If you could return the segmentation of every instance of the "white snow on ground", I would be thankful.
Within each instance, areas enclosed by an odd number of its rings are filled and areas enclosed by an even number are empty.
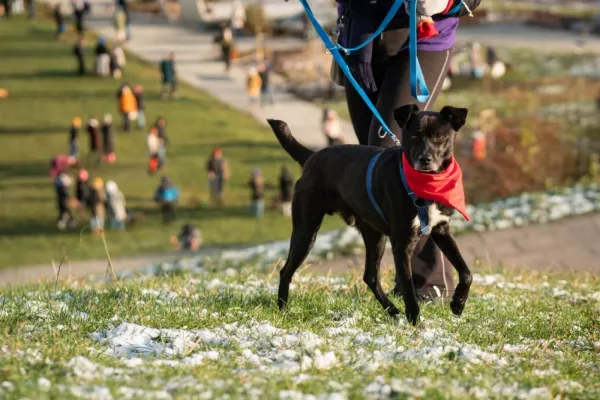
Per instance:
[[[487,364],[491,366],[507,366],[507,359],[473,345],[457,342],[450,333],[439,329],[427,329],[420,334],[421,344],[413,348],[406,349],[398,343],[395,336],[389,333],[374,334],[352,326],[352,319],[340,322],[340,326],[327,328],[325,337],[309,331],[294,331],[278,328],[266,322],[254,322],[248,326],[235,323],[223,324],[211,330],[160,329],[124,322],[114,328],[94,333],[93,338],[106,348],[105,353],[122,359],[125,367],[138,367],[144,363],[143,359],[150,358],[149,362],[156,366],[165,365],[183,367],[208,362],[216,362],[222,357],[226,359],[236,358],[243,361],[249,370],[298,372],[313,368],[325,370],[344,364],[373,371],[397,361],[423,364],[425,368],[434,368],[446,362],[449,357],[470,364]],[[69,366],[78,368],[78,376],[96,373],[108,374],[75,358]],[[119,374],[118,369],[109,373]]]
[[[109,388],[104,386],[94,385],[90,386],[76,385],[68,388],[69,393],[76,398],[90,400],[112,400],[113,398]]]
[[[600,343],[578,334],[582,330],[576,322],[571,327],[574,339],[566,341],[526,339],[485,347],[460,340],[451,328],[442,329],[435,320],[424,320],[420,329],[414,330],[401,319],[392,331],[389,324],[377,324],[380,318],[358,312],[341,316],[332,310],[328,325],[320,326],[318,332],[279,327],[276,322],[256,321],[234,323],[237,312],[221,311],[216,314],[203,309],[197,314],[208,322],[205,329],[165,329],[133,323],[116,315],[108,321],[106,329],[97,331],[91,335],[96,344],[89,349],[89,354],[115,357],[113,366],[102,365],[102,361],[79,355],[64,364],[74,382],[72,386],[55,386],[45,378],[35,378],[40,391],[59,390],[77,398],[106,399],[117,398],[169,399],[180,388],[190,387],[203,398],[212,398],[220,383],[213,381],[202,383],[185,373],[200,365],[215,366],[233,363],[232,374],[252,377],[251,385],[261,385],[255,380],[263,376],[289,374],[296,383],[318,379],[319,371],[348,367],[358,371],[378,372],[392,365],[410,365],[442,376],[449,362],[460,363],[467,370],[478,365],[501,371],[523,361],[537,349],[560,354],[566,347],[588,352],[600,350]],[[488,398],[492,396],[529,399],[541,398],[562,388],[570,394],[582,389],[579,382],[560,380],[558,371],[536,361],[532,366],[535,376],[557,378],[556,385],[525,389],[521,386],[483,385],[479,387],[465,387],[457,383],[447,388],[449,380],[430,382],[427,378],[403,379],[381,378],[363,385],[365,398],[419,397],[427,390],[448,390],[456,397]],[[223,279],[203,279],[201,275],[176,288],[140,289],[140,300],[143,304],[157,302],[172,304],[175,310],[190,297],[198,296],[207,291],[261,295],[263,291],[273,291],[273,280],[266,280],[250,275],[245,286]],[[503,294],[523,294],[509,301],[525,301],[528,293],[567,301],[576,300],[600,302],[600,292],[579,292],[564,280],[552,285],[542,279],[534,284],[526,283],[518,276],[511,281],[500,275],[474,275],[474,285],[501,288],[491,300],[484,296],[472,300],[494,303],[508,301]],[[9,303],[5,309],[10,313],[15,306],[46,324],[56,316],[73,315],[67,320],[76,324],[85,319],[77,309],[77,303],[68,292],[28,292],[22,300]],[[294,283],[298,287],[322,288],[328,291],[348,289],[351,283],[349,277],[317,277],[303,276]],[[300,389],[279,392],[280,398],[319,399],[347,399],[346,386],[332,382],[329,393],[303,393]],[[178,368],[177,378],[166,378],[152,386],[153,390],[136,388],[135,374],[157,372],[166,368]],[[2,345],[0,355],[19,356],[28,365],[42,364],[47,361],[38,348],[12,349]],[[117,390],[96,384],[109,379],[122,382]],[[12,390],[12,383],[7,381],[0,385],[0,393]],[[25,325],[22,332],[47,328]],[[539,318],[550,318],[551,313],[539,312]],[[250,386],[245,393],[254,393],[258,386]],[[133,294],[118,288],[124,297]]]

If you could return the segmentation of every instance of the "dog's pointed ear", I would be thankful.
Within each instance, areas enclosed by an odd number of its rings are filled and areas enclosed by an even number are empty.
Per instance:
[[[419,109],[418,105],[414,104],[408,104],[395,109],[393,114],[395,119],[400,127],[404,128],[412,117],[418,114],[420,110]]]
[[[450,106],[444,106],[440,112],[440,115],[450,123],[455,132],[459,130],[459,129],[463,127],[466,122],[467,115],[469,110],[465,108],[457,108]]]

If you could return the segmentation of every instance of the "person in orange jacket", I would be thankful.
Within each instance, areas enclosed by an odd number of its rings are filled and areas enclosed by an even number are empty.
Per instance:
[[[130,121],[137,119],[137,102],[134,94],[130,86],[124,83],[119,90],[117,96],[119,100],[119,110],[123,117],[123,128],[126,132],[130,130]]]
[[[252,67],[249,71],[247,77],[247,92],[249,99],[249,105],[251,109],[256,107],[260,99],[261,89],[262,85],[262,81],[257,69],[258,68]]]

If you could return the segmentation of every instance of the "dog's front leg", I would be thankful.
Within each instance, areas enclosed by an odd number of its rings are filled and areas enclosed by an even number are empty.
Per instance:
[[[384,309],[388,312],[390,316],[395,317],[401,313],[387,296],[382,288],[380,280],[380,268],[381,260],[385,251],[386,237],[382,234],[374,230],[371,226],[363,222],[359,222],[358,227],[363,237],[366,251],[365,264],[364,281],[371,290]]]
[[[437,226],[433,231],[431,236],[437,245],[453,266],[457,272],[459,277],[459,282],[455,290],[452,301],[450,305],[452,312],[456,315],[461,315],[464,309],[469,293],[472,280],[472,274],[460,252],[455,240],[451,234],[448,223]]]
[[[412,278],[411,259],[417,240],[413,232],[402,232],[401,234],[397,234],[390,237],[394,259],[396,272],[396,282],[400,285],[405,306],[405,313],[409,322],[416,326],[419,317],[420,309]]]

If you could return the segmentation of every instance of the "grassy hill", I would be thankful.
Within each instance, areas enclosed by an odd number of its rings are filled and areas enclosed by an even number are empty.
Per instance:
[[[167,119],[170,145],[166,168],[162,170],[182,189],[178,223],[167,228],[161,224],[157,208],[151,198],[161,175],[149,176],[146,171],[146,131],[116,132],[117,164],[89,170],[91,177],[115,180],[126,196],[128,205],[133,211],[145,214],[145,219],[123,233],[107,233],[109,248],[113,256],[169,250],[168,237],[177,231],[181,222],[192,221],[202,229],[206,246],[254,243],[287,237],[291,230],[289,221],[271,211],[260,223],[248,216],[249,192],[247,183],[253,168],[261,168],[266,180],[271,186],[267,197],[275,196],[275,187],[281,164],[288,164],[299,177],[299,170],[280,148],[269,129],[261,125],[250,117],[228,108],[207,95],[181,84],[180,99],[168,102],[159,100],[159,76],[157,68],[129,57],[123,80],[131,84],[142,84],[146,92],[146,117],[151,123],[159,114]],[[79,116],[85,121],[90,114],[101,116],[108,112],[118,121],[116,93],[121,81],[93,76],[79,77],[75,75],[75,61],[71,54],[74,37],[71,33],[61,41],[54,40],[54,27],[47,22],[28,21],[23,17],[0,23],[0,87],[10,90],[9,99],[0,100],[0,246],[0,267],[34,264],[60,259],[65,252],[70,259],[85,259],[103,257],[104,251],[101,239],[90,235],[86,215],[78,215],[80,223],[76,231],[61,233],[56,228],[57,211],[52,181],[48,176],[49,162],[54,155],[68,152],[68,130],[73,117]],[[204,166],[211,150],[215,145],[221,145],[232,170],[223,208],[201,207],[202,201],[207,199],[207,181]],[[94,39],[90,37],[86,46],[88,69],[92,69]],[[81,152],[85,158],[88,146],[86,134],[82,131]],[[329,219],[326,227],[337,223]]]
[[[118,399],[329,399],[545,399],[562,398],[595,399],[600,395],[598,373],[600,285],[597,278],[566,274],[546,276],[530,272],[520,275],[507,271],[481,272],[474,277],[472,295],[461,318],[452,316],[447,300],[423,303],[419,327],[408,326],[403,317],[395,320],[387,316],[362,281],[361,273],[332,276],[311,276],[302,270],[295,278],[287,313],[279,312],[275,303],[278,274],[243,263],[239,265],[216,264],[190,274],[175,270],[159,277],[112,282],[108,284],[83,282],[32,286],[5,290],[0,298],[0,398],[69,399],[73,398]],[[394,278],[386,272],[382,280],[387,291]],[[393,298],[402,310],[401,299]]]

